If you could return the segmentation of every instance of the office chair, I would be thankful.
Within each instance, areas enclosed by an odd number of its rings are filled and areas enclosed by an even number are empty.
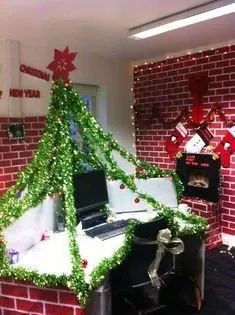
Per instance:
[[[166,306],[159,304],[159,288],[153,287],[148,274],[148,267],[154,259],[156,254],[157,245],[151,245],[143,243],[139,244],[133,240],[132,249],[126,260],[117,268],[111,273],[111,281],[113,296],[113,300],[119,296],[119,300],[124,300],[131,308],[134,313],[139,315],[150,314]],[[134,235],[134,238],[143,238],[150,241],[154,241],[160,229],[161,230],[167,228],[167,224],[165,220],[161,218],[147,223],[137,225]],[[172,254],[166,253],[161,262],[158,272],[159,275],[167,272],[172,269],[173,263]]]

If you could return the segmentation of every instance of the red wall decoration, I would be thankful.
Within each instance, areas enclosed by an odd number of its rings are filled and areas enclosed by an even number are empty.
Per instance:
[[[50,74],[49,74],[45,72],[31,67],[23,64],[21,64],[20,67],[20,72],[25,73],[32,76],[48,81],[50,81]]]
[[[39,90],[27,89],[20,89],[10,88],[9,91],[9,95],[10,97],[23,98],[23,97],[28,98],[40,98],[40,92]]]
[[[203,72],[208,78],[208,90],[199,101],[203,103],[203,110],[204,118],[211,110],[213,105],[217,104],[218,107],[222,109],[227,121],[235,121],[235,45],[229,46],[208,50],[155,62],[147,63],[134,67],[134,108],[137,113],[136,130],[136,144],[137,156],[151,163],[158,164],[162,169],[175,168],[175,162],[171,160],[165,149],[165,141],[171,135],[173,130],[177,123],[173,126],[168,126],[156,118],[160,112],[165,121],[175,119],[180,113],[191,112],[193,104],[197,101],[193,100],[188,84],[189,77]],[[221,175],[221,201],[219,207],[196,200],[190,201],[193,205],[197,204],[195,212],[203,216],[208,218],[211,225],[211,239],[213,243],[219,236],[219,231],[230,234],[235,235],[235,154],[232,154],[229,168],[222,168]],[[229,128],[222,116],[214,113],[211,121],[208,125],[209,129],[214,136],[210,143],[215,147],[220,143]],[[179,147],[182,151],[187,142],[195,133],[195,129],[185,124],[189,132]]]
[[[192,115],[192,121],[196,124],[200,124],[203,120],[204,117],[203,112],[203,106],[202,108],[203,102],[203,98],[206,94],[208,91],[208,74],[205,72],[200,72],[202,73],[191,74],[188,79],[189,85],[189,89],[193,98]]]

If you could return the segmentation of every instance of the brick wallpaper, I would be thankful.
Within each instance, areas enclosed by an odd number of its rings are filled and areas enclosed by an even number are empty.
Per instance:
[[[148,119],[152,105],[157,107],[166,119],[174,119],[180,111],[185,108],[190,109],[192,105],[192,100],[188,87],[188,78],[189,74],[200,72],[207,72],[209,77],[209,90],[204,100],[205,105],[204,107],[206,114],[213,104],[217,103],[221,105],[228,119],[235,119],[235,45],[218,48],[159,61],[141,65],[134,67],[134,98],[136,106],[136,110],[141,114],[142,119]],[[136,148],[138,157],[166,169],[175,167],[175,162],[170,160],[164,146],[165,141],[172,131],[168,129],[156,119],[152,124],[136,127]],[[220,217],[222,232],[235,235],[235,152],[231,159],[231,163],[230,167],[226,169],[222,168],[221,175],[221,190]],[[211,142],[212,146],[218,144],[228,130],[228,128],[217,115],[216,119],[208,126],[214,136]],[[182,151],[185,144],[190,138],[194,134],[194,130],[189,130],[189,134],[180,147]]]
[[[206,245],[206,249],[210,250],[222,244],[221,229],[221,225],[220,204],[218,203],[210,203],[206,201],[199,200],[187,197],[184,197],[182,200],[183,203],[187,203],[189,207],[191,207],[196,215],[202,216],[203,217],[207,219],[208,224],[210,224],[210,228],[207,234],[205,245]]]
[[[26,117],[21,119],[15,118],[0,118],[0,194],[2,194],[11,186],[15,183],[18,174],[20,170],[32,160],[32,157],[38,146],[38,142],[41,137],[45,121],[45,117]],[[8,140],[7,129],[8,123],[12,122],[23,122],[25,129],[25,136],[24,141],[18,140]]]
[[[52,315],[85,315],[84,310],[80,307],[75,294],[68,290],[63,288],[53,289],[55,288],[47,288],[45,289],[36,287],[28,282],[19,281],[6,279],[1,279],[0,284],[0,315],[27,315],[31,314]]]

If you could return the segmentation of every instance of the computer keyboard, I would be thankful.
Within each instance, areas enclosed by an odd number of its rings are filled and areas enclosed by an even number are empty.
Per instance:
[[[126,227],[128,226],[129,220],[118,220],[120,221],[116,221],[107,223],[97,226],[85,231],[86,234],[91,237],[97,237],[102,240],[104,240],[121,234],[125,232]]]

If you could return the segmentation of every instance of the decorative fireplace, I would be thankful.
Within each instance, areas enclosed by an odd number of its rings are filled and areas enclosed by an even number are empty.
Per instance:
[[[184,192],[184,196],[194,197],[202,199],[213,202],[218,202],[219,198],[220,167],[220,158],[214,159],[213,155],[209,154],[192,154],[182,153],[182,156],[177,159],[176,170],[184,185],[185,190]]]

